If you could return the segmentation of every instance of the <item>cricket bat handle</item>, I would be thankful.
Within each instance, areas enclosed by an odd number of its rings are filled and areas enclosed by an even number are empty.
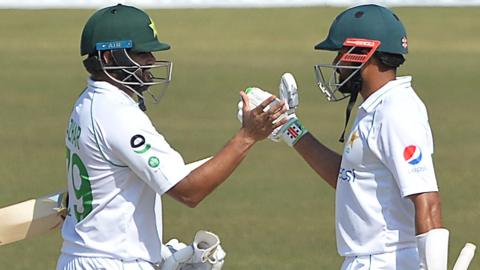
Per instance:
[[[465,247],[461,250],[460,254],[453,268],[453,270],[467,270],[470,263],[474,256],[476,247],[474,244],[470,243],[466,243]]]

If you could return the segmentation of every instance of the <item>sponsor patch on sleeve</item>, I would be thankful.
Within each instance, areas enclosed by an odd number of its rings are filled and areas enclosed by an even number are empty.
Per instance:
[[[144,136],[140,134],[135,134],[130,140],[130,145],[133,149],[134,152],[138,154],[142,154],[148,151],[151,147],[151,145],[147,143],[146,144],[146,140]]]
[[[408,173],[420,173],[424,172],[428,170],[428,166],[421,166],[420,162],[421,163],[423,159],[423,154],[421,148],[415,145],[409,145],[404,148],[403,155],[404,160],[410,165],[411,165],[411,169],[409,169]]]

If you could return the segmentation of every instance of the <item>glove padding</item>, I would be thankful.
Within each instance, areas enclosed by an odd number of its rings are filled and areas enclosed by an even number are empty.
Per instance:
[[[217,235],[213,233],[205,231],[198,231],[196,234],[192,244],[187,246],[186,244],[182,243],[175,239],[170,240],[166,245],[172,254],[166,258],[160,270],[219,270],[222,268],[226,254],[220,245],[220,241]]]
[[[245,91],[249,99],[249,106],[252,110],[253,109],[260,105],[261,103],[267,99],[272,96],[272,94],[261,89],[256,87],[248,87]],[[237,116],[238,120],[239,120],[241,124],[243,121],[243,102],[244,101],[240,100],[237,107],[238,107]],[[280,102],[280,101],[277,97],[276,99],[266,106],[263,110],[264,112],[268,111],[271,107]],[[287,116],[287,112],[283,114],[276,119],[272,122],[275,123]]]
[[[292,74],[288,73],[284,73],[281,78],[279,88],[279,94],[280,100],[284,100],[285,102],[288,106],[289,110],[287,113],[291,114],[294,113],[297,108],[299,104],[299,101],[298,90],[296,82]]]
[[[286,73],[282,76],[279,88],[280,95],[280,99],[276,99],[263,110],[268,110],[273,103],[281,100],[285,100],[285,105],[288,111],[284,114],[277,118],[274,122],[279,121],[285,118],[287,119],[287,123],[275,129],[268,137],[272,141],[277,142],[281,140],[285,141],[289,146],[293,146],[302,136],[309,131],[304,127],[295,114],[295,110],[298,106],[298,96],[296,83],[294,78],[290,73]],[[254,87],[246,88],[246,92],[249,98],[249,104],[251,108],[255,108],[273,94]],[[238,104],[238,110],[237,117],[241,123],[242,122],[243,114],[242,107],[243,109],[243,103],[241,100]]]
[[[295,112],[299,105],[299,101],[298,90],[296,82],[292,74],[288,73],[284,73],[281,78],[279,86],[279,94],[280,100],[285,101],[288,110],[287,115],[288,122],[282,126],[276,129],[272,133],[272,140],[277,141],[281,138],[290,146],[295,145],[298,140],[304,135],[309,132],[302,124],[296,115]]]
[[[420,260],[420,270],[447,270],[448,249],[448,245],[449,231],[443,228],[433,229],[423,234],[417,235],[416,237]]]
[[[249,108],[253,109],[260,105],[265,100],[272,96],[272,94],[261,89],[256,87],[248,87],[245,91],[249,99]],[[238,120],[242,123],[243,121],[243,102],[244,101],[240,100],[237,107],[238,108],[237,115]],[[279,131],[281,127],[278,127],[267,137],[273,141],[278,142],[280,137],[275,131]],[[271,107],[280,102],[281,101],[277,98],[266,106],[262,111],[268,111]],[[284,113],[272,122],[274,124],[288,116],[288,114]],[[287,106],[289,105],[284,105]]]

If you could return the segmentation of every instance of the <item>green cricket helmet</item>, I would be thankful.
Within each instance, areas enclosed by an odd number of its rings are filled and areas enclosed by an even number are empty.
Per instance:
[[[408,50],[408,46],[405,29],[397,15],[387,8],[378,5],[371,4],[358,6],[348,9],[337,16],[330,28],[327,38],[315,46],[315,49],[322,50],[339,51],[343,46],[343,44],[347,38],[355,38],[381,41],[381,43],[376,51],[397,54],[407,54]]]
[[[358,90],[360,77],[359,71],[374,53],[381,57],[381,61],[386,63],[389,66],[396,67],[403,63],[404,59],[402,55],[408,53],[408,43],[405,29],[397,15],[387,8],[378,5],[371,4],[357,6],[346,10],[337,16],[330,28],[327,38],[323,41],[317,44],[314,48],[318,50],[338,51],[343,48],[349,49],[337,62],[332,65],[324,64],[315,65],[315,72],[317,79],[317,84],[330,101],[336,101],[341,100],[347,97],[353,92]],[[353,72],[347,77],[340,81],[337,70],[343,68],[353,69]],[[321,70],[326,68],[330,69],[331,75]],[[350,81],[357,79],[352,86]],[[325,74],[330,75],[327,79]]]
[[[171,46],[159,41],[157,35],[157,30],[154,22],[145,12],[135,7],[119,4],[114,6],[106,7],[95,12],[86,23],[82,33],[80,51],[82,56],[88,55],[87,59],[84,60],[84,64],[88,71],[97,70],[102,71],[112,80],[125,86],[139,97],[140,107],[145,110],[143,92],[147,91],[157,103],[163,94],[166,87],[171,80],[172,64],[170,61],[156,61],[151,65],[143,65],[137,62],[131,57],[132,53],[144,53],[168,50]],[[106,51],[110,51],[113,61],[109,63],[105,62],[101,54]],[[160,94],[155,94],[148,88],[154,85],[163,85]]]
[[[99,50],[123,48],[129,49],[133,52],[149,52],[167,50],[171,47],[167,44],[163,43],[158,40],[156,27],[154,22],[145,12],[135,7],[120,4],[104,8],[94,13],[87,22],[83,30],[81,40],[81,55],[94,54]]]
[[[329,101],[338,101],[350,97],[347,107],[345,125],[339,141],[344,143],[344,137],[350,114],[362,85],[361,69],[373,55],[377,56],[381,63],[394,69],[404,62],[403,54],[408,54],[408,44],[405,29],[398,17],[390,10],[381,6],[371,4],[357,6],[346,10],[337,16],[330,28],[327,38],[315,46],[317,50],[342,51],[333,64],[318,64],[314,66],[317,84]]]

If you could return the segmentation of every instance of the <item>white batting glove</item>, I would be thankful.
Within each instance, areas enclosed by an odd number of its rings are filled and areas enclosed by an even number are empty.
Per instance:
[[[276,119],[273,124],[287,117],[287,123],[274,130],[268,137],[270,139],[275,142],[282,140],[286,142],[288,146],[293,146],[302,136],[308,132],[303,126],[296,116],[294,112],[290,110],[290,113],[287,112]],[[271,96],[272,94],[255,87],[246,88],[246,93],[249,97],[250,108],[255,108],[265,100]],[[289,87],[285,88],[281,94],[284,93],[285,100],[289,99],[292,100],[292,105],[298,106],[298,96],[296,99],[292,97],[296,95],[296,84],[294,78],[293,81],[295,88]],[[238,104],[237,118],[242,122],[243,116],[243,103],[241,100]],[[264,109],[264,111],[268,110],[271,106],[281,100],[276,99]],[[292,86],[292,82],[290,79],[286,85]],[[287,102],[285,105],[289,111],[290,109]],[[289,90],[295,89],[295,91],[291,91]],[[297,103],[295,104],[295,99]]]
[[[261,89],[256,87],[248,87],[245,91],[249,98],[249,105],[251,109],[253,109],[260,105],[261,103],[267,99],[272,96],[272,94]],[[243,121],[243,102],[244,101],[240,100],[237,107],[238,109],[237,113],[237,117],[241,124]],[[281,101],[277,98],[273,101],[263,109],[264,112],[269,110],[271,107],[280,102]],[[287,112],[285,114],[277,118],[273,123],[275,123],[287,116]]]
[[[220,245],[220,239],[216,234],[205,231],[198,231],[195,236],[193,243],[188,246],[173,239],[166,244],[172,253],[171,256],[167,257],[161,267],[161,270],[219,270],[222,268],[226,254]]]
[[[299,104],[298,91],[297,85],[295,80],[292,74],[288,73],[284,73],[281,78],[279,88],[279,96],[281,100],[284,100],[287,105],[288,110],[287,115],[288,122],[272,132],[272,140],[277,141],[281,138],[284,141],[290,146],[292,146],[304,135],[309,132],[302,124],[296,115],[295,111]]]
[[[248,87],[245,91],[249,98],[249,108],[253,109],[260,105],[262,102],[272,96],[272,94],[261,89],[256,87]],[[238,111],[237,112],[237,117],[241,124],[243,121],[243,102],[244,101],[240,100],[237,107]],[[267,111],[274,105],[281,101],[277,98],[264,108],[263,111]],[[276,123],[289,115],[285,113],[276,119],[272,123]],[[280,139],[274,137],[274,131],[267,137],[270,139],[277,142]],[[276,130],[280,130],[279,126]]]
[[[191,261],[194,253],[194,249],[192,245],[187,245],[181,242],[176,239],[170,239],[166,244],[166,250],[162,254],[163,258],[164,256],[164,261],[161,267],[161,270],[179,270],[184,263]]]
[[[296,109],[297,109],[299,105],[299,101],[298,90],[296,82],[292,74],[288,73],[284,73],[281,78],[280,84],[279,87],[279,94],[280,100],[284,100],[286,104],[287,104],[289,109],[288,113],[294,113]]]
[[[198,231],[195,236],[192,246],[194,247],[194,254],[191,264],[187,264],[180,270],[218,270],[222,268],[224,263],[224,259],[226,254],[220,245],[220,241],[219,237],[215,234],[210,232],[204,231]]]
[[[416,237],[420,260],[420,270],[447,270],[448,249],[449,231],[443,228],[433,229],[423,234],[417,235]]]

